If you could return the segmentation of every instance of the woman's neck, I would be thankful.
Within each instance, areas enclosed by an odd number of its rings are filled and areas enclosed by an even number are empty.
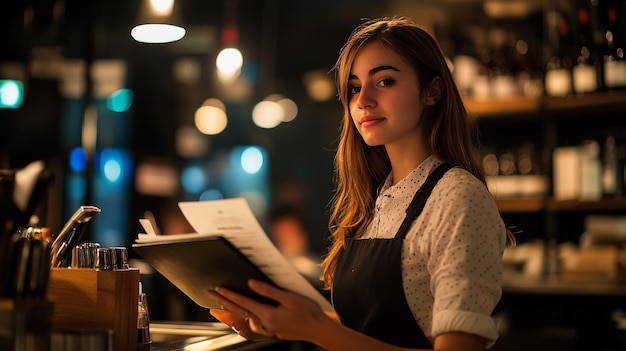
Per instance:
[[[426,152],[425,148],[393,148],[387,147],[387,151],[390,161],[392,176],[392,184],[396,184],[404,178],[430,156],[430,153]]]

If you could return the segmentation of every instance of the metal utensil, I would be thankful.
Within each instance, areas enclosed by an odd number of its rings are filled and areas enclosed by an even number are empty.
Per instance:
[[[72,248],[76,245],[83,231],[85,226],[93,217],[101,212],[100,208],[93,206],[86,205],[84,206],[80,206],[76,212],[71,216],[62,229],[54,239],[51,246],[52,257],[50,263],[51,267],[60,267],[62,263],[71,253]]]

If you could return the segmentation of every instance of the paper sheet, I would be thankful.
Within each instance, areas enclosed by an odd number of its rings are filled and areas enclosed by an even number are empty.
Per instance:
[[[245,198],[232,198],[219,200],[187,202],[180,202],[179,206],[183,214],[197,233],[187,234],[174,234],[164,235],[144,234],[140,233],[136,243],[159,242],[202,236],[223,236],[255,264],[271,279],[278,285],[285,289],[307,296],[316,300],[325,311],[333,311],[333,307],[324,296],[299,273],[280,252],[271,241],[259,223]]]

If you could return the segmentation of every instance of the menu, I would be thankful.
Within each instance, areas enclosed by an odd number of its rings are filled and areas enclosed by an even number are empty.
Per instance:
[[[133,248],[136,252],[199,305],[208,308],[221,308],[207,291],[217,285],[224,285],[249,296],[254,295],[247,287],[247,280],[253,278],[266,281],[286,290],[306,296],[319,303],[320,307],[326,311],[333,311],[333,307],[328,300],[295,269],[276,247],[262,228],[245,198],[231,198],[217,200],[184,202],[179,202],[179,208],[196,233],[157,235],[147,220],[139,220],[147,233],[139,233]]]

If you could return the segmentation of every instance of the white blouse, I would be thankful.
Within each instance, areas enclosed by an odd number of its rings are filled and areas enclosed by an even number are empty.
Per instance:
[[[427,201],[422,213],[413,224],[404,241],[402,259],[403,281],[406,299],[417,322],[425,334],[432,342],[435,336],[450,331],[459,331],[478,335],[488,339],[488,347],[494,344],[498,334],[492,313],[501,296],[502,272],[502,256],[506,241],[506,229],[492,195],[481,181],[465,170],[453,167],[438,182]],[[376,203],[373,219],[362,239],[394,237],[405,216],[405,212],[415,193],[422,186],[427,176],[442,162],[432,155],[395,185],[391,185],[391,174],[381,188]]]

